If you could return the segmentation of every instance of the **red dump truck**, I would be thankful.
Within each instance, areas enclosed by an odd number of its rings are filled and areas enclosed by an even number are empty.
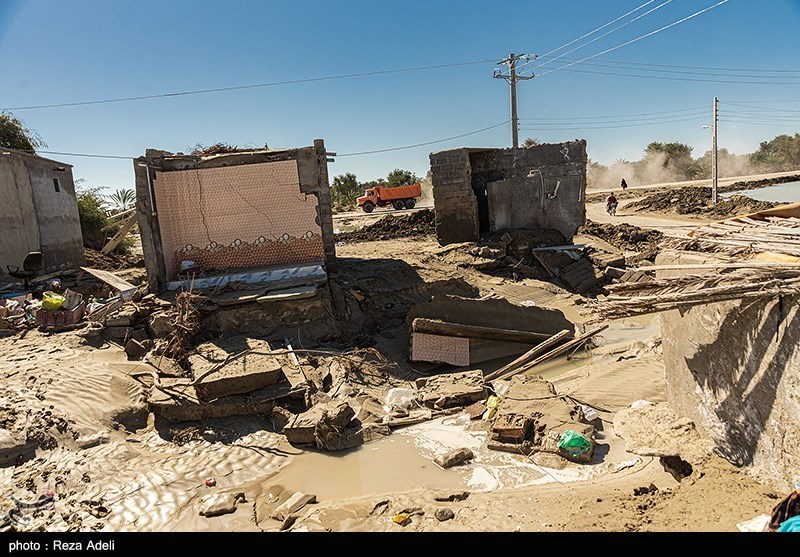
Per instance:
[[[421,187],[419,182],[411,185],[390,187],[380,186],[375,186],[366,190],[364,196],[357,198],[358,205],[367,213],[371,213],[376,206],[382,207],[388,204],[392,205],[396,210],[413,208],[417,197],[421,196]]]

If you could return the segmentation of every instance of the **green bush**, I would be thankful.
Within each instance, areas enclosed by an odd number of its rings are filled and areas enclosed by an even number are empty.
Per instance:
[[[107,215],[108,206],[104,196],[100,193],[103,188],[97,187],[81,187],[82,180],[76,180],[76,198],[78,207],[80,223],[85,247],[97,250],[101,250],[106,243],[119,229],[121,225],[116,225],[106,230],[102,230],[111,223]],[[126,254],[135,242],[133,238],[127,237],[115,248],[114,252]]]

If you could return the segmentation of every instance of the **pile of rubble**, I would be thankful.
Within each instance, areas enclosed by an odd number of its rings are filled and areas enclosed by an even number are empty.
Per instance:
[[[663,237],[663,233],[657,230],[640,228],[626,223],[607,224],[587,220],[585,224],[578,229],[577,234],[593,236],[599,238],[621,250],[639,253],[637,259],[653,261],[658,251],[658,245]]]

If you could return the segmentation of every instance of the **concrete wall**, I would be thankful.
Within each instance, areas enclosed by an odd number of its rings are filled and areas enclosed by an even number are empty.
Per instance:
[[[21,267],[25,256],[31,251],[37,251],[39,246],[39,232],[27,170],[21,156],[0,155],[0,204],[0,268],[0,276],[4,276],[7,272],[7,265]]]
[[[2,232],[0,243],[0,264],[4,273],[7,265],[21,266],[25,256],[30,251],[42,251],[45,266],[43,274],[76,268],[84,263],[83,240],[80,226],[71,165],[27,154],[13,152],[9,155],[0,155],[0,194],[3,200],[0,209],[0,224]],[[59,191],[55,191],[53,179],[58,179]]]
[[[438,240],[440,244],[477,240],[484,233],[516,229],[549,228],[559,230],[567,239],[571,239],[578,227],[585,223],[586,143],[583,139],[569,142],[514,149],[457,149],[430,154]]]
[[[691,419],[712,433],[720,454],[781,491],[787,491],[800,477],[800,329],[799,296],[786,296],[782,298],[719,302],[682,310],[673,310],[662,314],[662,329],[668,400],[676,412]],[[657,257],[656,264],[678,264],[708,263],[716,260],[702,254],[664,252]],[[658,277],[664,277],[692,271],[660,271]]]
[[[437,240],[441,245],[469,241],[476,241],[479,237],[477,201],[471,187],[471,172],[468,149],[455,149],[430,154],[431,176],[433,187]]]

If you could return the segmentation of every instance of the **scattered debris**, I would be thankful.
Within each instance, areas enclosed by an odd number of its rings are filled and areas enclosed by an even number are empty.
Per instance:
[[[462,501],[468,498],[471,492],[465,491],[439,491],[435,492],[433,496],[435,501],[442,502],[449,502]]]
[[[433,513],[435,517],[438,521],[443,522],[454,518],[455,515],[452,509],[448,508],[442,508],[437,510]]]
[[[241,492],[235,493],[216,493],[203,496],[200,502],[200,509],[199,513],[201,516],[210,517],[233,513],[237,510],[237,505],[241,502],[246,502],[245,494]]]
[[[474,458],[474,454],[469,448],[460,448],[451,451],[443,455],[437,457],[433,460],[437,465],[444,469],[446,469],[466,463]]]

